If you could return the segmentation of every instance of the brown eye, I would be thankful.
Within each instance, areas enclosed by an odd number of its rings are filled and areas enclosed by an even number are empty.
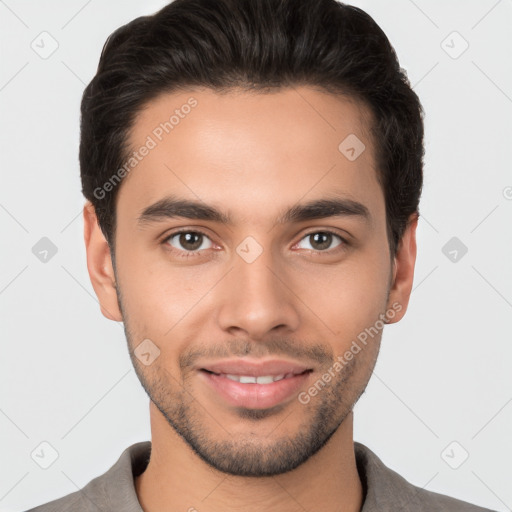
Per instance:
[[[171,235],[165,240],[170,246],[179,251],[194,252],[205,249],[211,248],[211,242],[206,235],[200,232],[192,231],[181,231]]]
[[[310,247],[302,247],[310,250],[324,252],[328,252],[329,249],[332,249],[340,245],[344,240],[338,235],[332,232],[328,231],[320,231],[316,232],[310,233],[303,238],[299,244],[304,240],[309,241]],[[332,245],[334,240],[336,239],[340,240],[334,245]]]

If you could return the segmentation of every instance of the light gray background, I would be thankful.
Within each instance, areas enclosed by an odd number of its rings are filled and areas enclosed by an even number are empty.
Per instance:
[[[380,357],[370,384],[355,408],[355,439],[366,444],[388,465],[414,484],[500,511],[512,510],[512,394],[510,321],[512,317],[512,68],[511,49],[512,1],[374,0],[354,3],[371,14],[388,35],[426,110],[426,152],[425,183],[418,234],[419,252],[410,309],[402,322],[385,328]],[[150,438],[147,397],[131,367],[122,326],[102,317],[87,273],[83,240],[78,159],[79,105],[83,88],[94,76],[103,43],[113,30],[137,16],[155,12],[166,1],[45,1],[0,0],[1,68],[0,72],[1,160],[0,218],[2,229],[0,288],[2,335],[0,362],[0,510],[18,512],[77,490],[110,467],[129,444]],[[31,249],[43,237],[48,237],[59,251],[44,264]],[[453,263],[441,249],[454,236],[469,249]],[[52,452],[43,446],[44,457],[30,456],[46,440],[59,454],[50,468],[42,469],[34,460],[49,462]],[[53,37],[59,43],[56,51],[44,60],[30,46],[50,51]],[[455,470],[462,460],[466,450],[470,456]],[[466,40],[470,47],[459,56]]]

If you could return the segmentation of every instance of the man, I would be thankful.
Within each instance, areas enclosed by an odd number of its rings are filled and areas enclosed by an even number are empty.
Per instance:
[[[177,0],[153,16],[141,17],[115,31],[105,45],[96,76],[85,90],[82,102],[80,161],[85,204],[84,215],[88,271],[104,317],[123,322],[133,366],[150,399],[152,441],[131,445],[109,471],[90,482],[84,489],[32,510],[37,511],[296,511],[483,511],[480,507],[413,486],[389,468],[368,447],[353,441],[353,407],[367,386],[378,355],[384,324],[398,322],[406,312],[414,276],[418,206],[422,185],[423,151],[422,109],[384,33],[364,11],[329,0]]]

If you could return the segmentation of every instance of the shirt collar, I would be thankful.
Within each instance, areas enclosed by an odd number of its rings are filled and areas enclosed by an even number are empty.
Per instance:
[[[413,486],[397,473],[384,465],[377,455],[366,446],[358,442],[354,442],[354,448],[357,468],[363,488],[364,503],[360,512],[391,512],[413,510],[424,510]],[[125,449],[116,463],[105,473],[103,481],[103,492],[118,509],[127,512],[143,512],[138,499],[135,488],[134,478],[144,472],[149,461],[151,450],[151,441],[144,441],[132,445]]]

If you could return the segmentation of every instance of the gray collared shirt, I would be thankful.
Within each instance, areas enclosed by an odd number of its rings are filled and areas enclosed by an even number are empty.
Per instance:
[[[411,484],[397,473],[384,465],[374,452],[360,442],[354,442],[357,467],[362,484],[365,498],[361,512],[494,512],[451,497],[425,490]],[[81,490],[32,509],[27,512],[143,512],[138,500],[134,483],[134,477],[140,475],[147,467],[151,449],[151,441],[144,441],[132,445],[125,449],[116,463],[104,474],[92,480]]]

